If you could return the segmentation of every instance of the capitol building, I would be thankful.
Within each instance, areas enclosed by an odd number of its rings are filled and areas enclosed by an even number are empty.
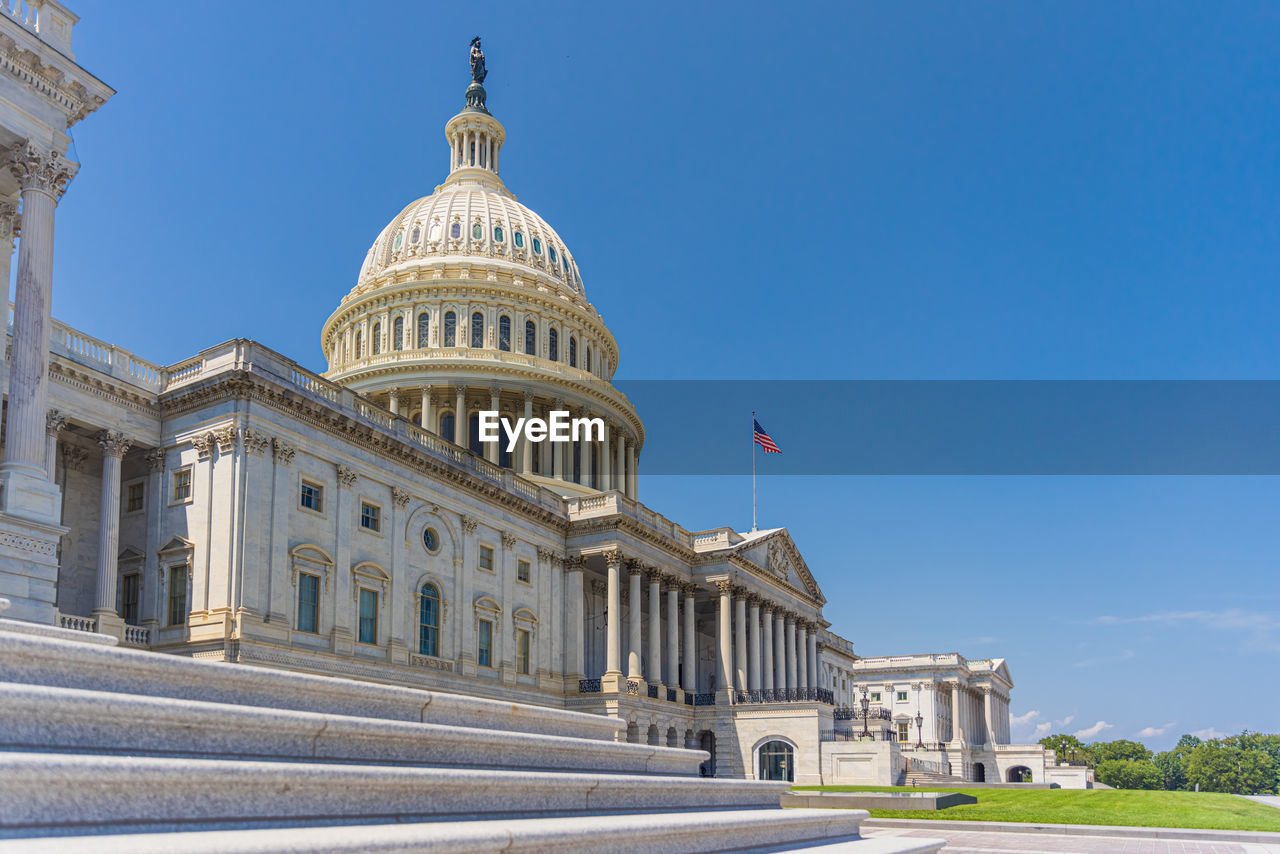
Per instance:
[[[614,742],[694,750],[694,775],[803,784],[1004,781],[1083,785],[1083,778],[1037,746],[1010,743],[1011,673],[1004,659],[969,660],[955,652],[863,658],[840,632],[849,615],[828,611],[819,579],[835,567],[810,566],[787,530],[688,530],[642,502],[644,423],[613,382],[622,348],[588,298],[589,275],[562,234],[508,190],[500,171],[509,133],[485,100],[483,52],[469,89],[455,78],[463,107],[444,123],[438,153],[442,183],[431,191],[404,187],[408,202],[373,239],[352,283],[333,282],[334,310],[317,333],[329,367],[319,374],[251,340],[232,338],[170,365],[154,364],[100,330],[75,330],[49,317],[56,211],[78,167],[66,157],[68,128],[107,102],[114,92],[78,65],[69,46],[74,17],[56,2],[39,3],[42,27],[21,19],[4,0],[0,39],[7,74],[0,86],[0,136],[9,166],[0,177],[0,231],[16,252],[16,298],[11,310],[0,492],[0,588],[7,632],[24,623],[36,637],[93,639],[92,649],[209,662],[252,678],[354,680],[371,690],[407,689],[603,717]],[[603,436],[574,442],[481,442],[477,422],[484,410],[513,420],[563,411],[604,422]]]

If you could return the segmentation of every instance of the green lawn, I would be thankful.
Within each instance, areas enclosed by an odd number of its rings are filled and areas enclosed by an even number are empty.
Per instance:
[[[958,806],[935,812],[892,810],[871,810],[872,817],[1135,826],[1270,831],[1280,832],[1280,810],[1233,795],[1206,793],[1125,790],[1011,789],[922,788],[861,786],[801,786],[797,790],[845,791],[928,791],[965,793],[978,799],[976,804]]]

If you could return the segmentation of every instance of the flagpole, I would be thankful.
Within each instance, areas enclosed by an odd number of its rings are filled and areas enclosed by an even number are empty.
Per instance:
[[[756,413],[752,410],[752,418],[753,422],[752,431],[752,494],[753,498],[752,505],[752,532],[757,532],[757,504],[756,481],[756,458],[755,423]]]

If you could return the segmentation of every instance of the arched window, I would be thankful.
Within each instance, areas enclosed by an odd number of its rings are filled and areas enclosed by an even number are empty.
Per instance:
[[[542,245],[540,239],[534,236],[532,243],[532,247],[535,254],[540,255],[542,254]]]
[[[444,317],[444,347],[456,347],[457,320],[455,312],[449,310]]]
[[[554,246],[548,246],[549,254],[550,259],[553,264],[557,262],[557,254],[556,250]]]
[[[415,226],[411,235],[411,242],[415,244],[419,241],[421,235],[421,231],[419,227]]]
[[[451,223],[450,232],[450,237],[453,239],[460,239],[461,235],[461,224],[457,222]]]
[[[587,372],[592,372],[592,353],[590,347],[587,345],[585,353],[585,363],[584,367]]]
[[[493,230],[493,239],[495,243],[504,243],[504,229],[500,226],[495,226]]]
[[[779,740],[775,740],[766,743],[759,748],[758,773],[758,779],[765,780],[794,782],[794,750],[788,743]]]
[[[525,244],[524,239],[524,234],[518,230],[514,232],[514,241],[517,248],[523,248]]]
[[[503,351],[511,351],[511,318],[506,315],[502,315],[499,320],[499,326],[498,341],[499,349]]]
[[[381,351],[381,326],[380,322],[374,322],[371,332],[371,355],[378,355]]]
[[[456,442],[455,429],[455,420],[452,412],[441,413],[440,422],[439,436],[444,439],[451,442]]]
[[[397,233],[394,239],[393,244],[393,249],[397,251],[401,248],[403,241],[403,233]]]
[[[535,356],[536,354],[537,337],[536,332],[536,323],[532,320],[527,320],[525,324],[525,334],[524,351],[526,355]]]
[[[363,356],[362,341],[362,330],[357,329],[355,335],[355,358],[359,359]]]
[[[441,234],[441,224],[437,219],[430,224],[428,232],[428,240],[434,242],[439,241]]]
[[[569,340],[569,362],[571,367],[577,367],[577,344],[576,337],[571,336]]]
[[[482,312],[476,310],[471,317],[471,323],[470,346],[473,348],[482,348],[484,345],[484,317]]]
[[[429,339],[429,312],[423,311],[418,315],[417,322],[417,340],[416,345],[418,349],[427,348]]]
[[[425,583],[421,589],[420,596],[420,613],[419,654],[438,657],[440,598],[438,589],[432,583]]]
[[[552,361],[558,361],[558,333],[556,329],[553,328],[549,330],[549,359]]]
[[[392,346],[394,350],[399,350],[403,349],[404,318],[398,315],[393,322]]]

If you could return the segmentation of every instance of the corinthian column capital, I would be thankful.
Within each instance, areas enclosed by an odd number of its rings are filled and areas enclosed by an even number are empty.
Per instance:
[[[122,457],[132,444],[132,440],[121,433],[104,429],[98,436],[98,442],[102,448],[105,456]]]
[[[11,173],[18,179],[23,191],[34,190],[45,192],[57,199],[61,198],[69,182],[74,176],[78,167],[54,150],[39,149],[29,141],[19,141],[8,149],[8,163]]]

